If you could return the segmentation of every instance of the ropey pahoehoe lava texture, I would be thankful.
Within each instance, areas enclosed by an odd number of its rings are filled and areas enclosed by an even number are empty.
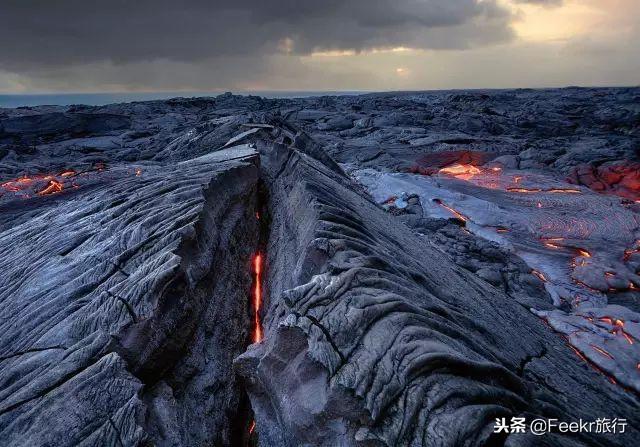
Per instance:
[[[12,446],[70,445],[159,446],[241,445],[284,446],[632,445],[639,434],[640,382],[640,194],[635,181],[640,132],[639,89],[568,89],[471,92],[397,93],[294,99],[269,99],[228,95],[102,106],[50,106],[0,110],[0,442]],[[572,421],[619,418],[627,421],[625,434],[555,433],[538,437],[525,433],[494,433],[495,419],[514,416]]]

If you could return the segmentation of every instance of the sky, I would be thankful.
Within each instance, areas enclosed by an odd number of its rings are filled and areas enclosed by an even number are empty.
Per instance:
[[[640,0],[174,0],[0,0],[0,93],[183,91],[362,91],[485,88],[640,85]]]

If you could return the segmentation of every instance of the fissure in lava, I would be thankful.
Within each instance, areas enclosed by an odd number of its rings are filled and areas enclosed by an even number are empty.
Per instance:
[[[262,303],[262,282],[263,262],[264,262],[262,253],[258,252],[254,257],[253,262],[253,267],[254,283],[252,300],[253,304],[254,318],[254,322],[253,335],[252,339],[254,343],[258,343],[262,341],[263,337],[262,323],[261,322],[260,314]]]

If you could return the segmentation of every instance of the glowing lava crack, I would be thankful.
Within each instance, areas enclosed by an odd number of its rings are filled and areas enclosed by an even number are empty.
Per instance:
[[[253,260],[253,273],[254,277],[253,298],[254,323],[253,334],[253,343],[260,343],[263,339],[263,333],[260,315],[262,300],[262,283],[263,261],[263,255],[258,251]]]

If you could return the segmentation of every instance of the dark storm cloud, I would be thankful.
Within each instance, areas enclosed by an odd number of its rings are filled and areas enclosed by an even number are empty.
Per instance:
[[[120,65],[156,60],[196,63],[203,60],[220,62],[287,51],[297,54],[306,54],[313,51],[346,49],[359,51],[373,48],[407,46],[418,48],[464,48],[504,41],[511,38],[508,13],[492,0],[316,0],[217,0],[213,1],[125,0],[100,1],[80,0],[0,0],[0,69],[16,72],[27,72],[107,61]]]

